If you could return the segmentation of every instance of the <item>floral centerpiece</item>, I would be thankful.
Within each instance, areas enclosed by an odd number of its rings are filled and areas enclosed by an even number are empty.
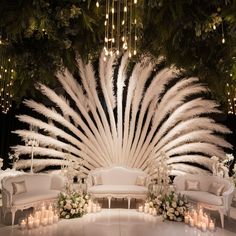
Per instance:
[[[59,195],[58,202],[59,213],[61,218],[67,218],[65,219],[81,217],[85,214],[86,210],[86,207],[88,203],[89,197],[88,195],[79,193],[80,192],[73,191],[75,192],[70,192],[64,193],[62,191]]]
[[[157,214],[162,215],[164,220],[167,219],[167,220],[176,221],[183,221],[184,219],[185,213],[189,210],[190,206],[190,205],[187,200],[187,198],[183,195],[177,194],[173,191],[170,192],[164,196],[160,195],[157,196],[154,194],[149,195],[149,197],[147,201],[148,202],[150,207],[153,207],[157,209]]]
[[[158,214],[163,216],[163,220],[164,219],[175,221],[183,221],[185,213],[189,208],[190,206],[185,196],[179,195],[172,191],[170,187],[171,182],[170,178],[171,168],[167,163],[169,158],[165,153],[161,153],[160,157],[159,157],[158,161],[151,163],[149,172],[153,177],[156,181],[156,186],[155,190],[150,190],[147,201],[149,203],[149,207],[156,208]]]

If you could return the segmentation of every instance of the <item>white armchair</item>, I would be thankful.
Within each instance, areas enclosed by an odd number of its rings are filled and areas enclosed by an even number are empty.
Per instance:
[[[222,227],[224,228],[224,215],[230,216],[230,208],[232,201],[235,187],[233,182],[228,179],[218,177],[218,176],[201,175],[193,174],[188,174],[184,175],[177,176],[174,180],[174,187],[176,192],[180,193],[184,195],[191,201],[195,202],[204,208],[217,211],[220,213]],[[188,184],[195,182],[196,186],[191,186],[195,188],[191,190],[188,189]],[[212,184],[218,185],[218,189],[216,188],[214,190],[219,192],[216,194],[211,190],[213,185]],[[221,187],[222,187],[222,191],[218,191]]]
[[[90,172],[87,180],[88,192],[92,198],[104,198],[104,197],[108,199],[108,206],[110,209],[111,203],[111,198],[128,198],[128,208],[130,208],[130,202],[132,198],[141,199],[146,199],[148,191],[148,177],[146,173],[139,169],[131,169],[119,166],[115,166],[108,168],[102,168],[96,169]]]
[[[12,225],[14,224],[15,214],[17,210],[23,210],[31,207],[35,207],[44,202],[52,202],[56,200],[58,195],[64,186],[64,178],[58,175],[36,174],[26,174],[12,177],[5,177],[2,181],[2,198],[3,204],[2,206],[4,219],[7,212],[12,212]]]

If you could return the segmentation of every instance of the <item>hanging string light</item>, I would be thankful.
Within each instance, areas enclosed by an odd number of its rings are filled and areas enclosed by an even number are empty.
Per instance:
[[[228,84],[230,83],[227,83],[226,88],[227,95],[228,105],[228,114],[231,114],[236,115],[236,87],[233,87],[235,86]]]
[[[105,29],[104,42],[104,50],[105,52],[104,61],[106,61],[107,56],[111,55],[115,52],[118,56],[121,52],[128,51],[129,58],[137,54],[137,18],[136,14],[137,10],[137,0],[106,0],[106,4],[105,9],[106,10],[105,17],[104,25]]]
[[[6,114],[12,106],[12,99],[13,95],[12,90],[13,82],[15,75],[14,67],[13,66],[12,61],[10,58],[6,57],[6,52],[5,54],[7,42],[5,41],[0,37],[0,107],[1,105],[0,109],[2,112]]]

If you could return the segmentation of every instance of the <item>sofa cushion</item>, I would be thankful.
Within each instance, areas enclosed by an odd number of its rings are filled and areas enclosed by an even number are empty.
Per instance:
[[[215,182],[212,182],[210,186],[208,192],[218,196],[221,196],[223,192],[224,188],[224,184]]]
[[[96,185],[94,186],[98,185],[102,185],[103,183],[102,184],[102,179],[101,175],[96,175],[98,176],[93,176],[93,185]]]
[[[208,192],[198,191],[181,191],[180,193],[186,196],[189,200],[193,200],[193,201],[205,203],[213,205],[217,205],[219,206],[223,204],[222,198],[219,196],[217,196]]]
[[[200,182],[197,180],[186,180],[185,183],[185,190],[188,191],[199,191],[200,189]]]
[[[137,176],[136,180],[135,185],[141,186],[145,186],[146,178],[147,177],[141,176]]]
[[[134,185],[96,185],[98,186],[93,186],[90,188],[89,189],[89,193],[94,194],[147,194],[148,190],[146,187]]]
[[[25,186],[25,181],[21,181],[19,182],[12,182],[13,191],[13,195],[20,194],[27,192],[26,185]]]
[[[23,194],[13,195],[12,201],[13,205],[17,205],[28,204],[39,201],[48,200],[52,199],[57,198],[57,197],[60,192],[61,191],[56,190],[40,191],[38,189],[38,191],[22,193]]]

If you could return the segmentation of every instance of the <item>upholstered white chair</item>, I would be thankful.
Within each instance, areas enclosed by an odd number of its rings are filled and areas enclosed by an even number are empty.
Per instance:
[[[204,208],[211,210],[214,210],[219,212],[221,219],[221,224],[224,229],[224,215],[230,216],[230,208],[232,201],[235,187],[233,182],[231,180],[223,178],[216,176],[203,175],[193,174],[185,174],[187,175],[182,175],[175,177],[174,182],[174,187],[177,192],[186,196],[189,200],[197,203]]]
[[[43,202],[47,203],[48,202],[52,202],[56,200],[59,193],[63,190],[64,184],[64,178],[58,175],[38,174],[26,174],[12,177],[5,177],[2,181],[2,191],[3,211],[4,219],[7,212],[12,212],[12,225],[14,224],[15,214],[17,210],[23,210],[28,208],[37,206]]]
[[[115,166],[113,167],[96,169],[90,172],[87,180],[88,192],[92,198],[108,198],[108,205],[110,209],[111,203],[111,198],[128,198],[128,208],[130,208],[130,202],[132,198],[139,199],[146,199],[148,191],[148,177],[146,173],[139,169],[131,169],[119,166]]]

